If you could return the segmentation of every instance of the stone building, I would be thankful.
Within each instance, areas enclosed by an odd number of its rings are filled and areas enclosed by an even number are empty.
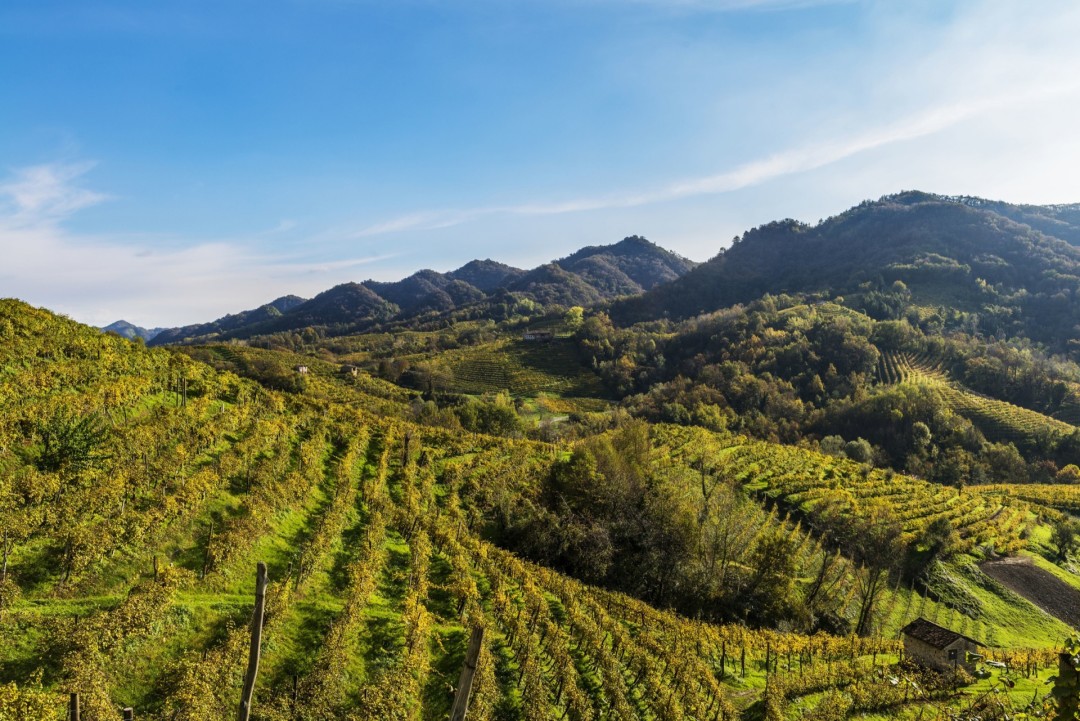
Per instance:
[[[969,658],[969,654],[978,654],[978,649],[983,645],[973,639],[919,617],[901,630],[906,657],[922,665],[941,671],[947,671],[962,668],[970,673],[975,671],[975,663]]]

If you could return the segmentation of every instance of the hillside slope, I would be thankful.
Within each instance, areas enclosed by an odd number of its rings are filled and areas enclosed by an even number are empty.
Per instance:
[[[1063,348],[1080,316],[1080,248],[994,211],[995,207],[1021,219],[1034,217],[1011,206],[1007,209],[910,191],[864,204],[812,227],[792,220],[769,223],[745,233],[735,244],[681,278],[658,287],[644,295],[622,301],[612,308],[612,317],[621,324],[664,317],[682,318],[755,299],[766,293],[824,293],[846,295],[901,282],[910,290],[913,304],[939,304],[980,313],[989,333],[999,329],[1009,335],[1022,334]],[[1073,226],[1038,223],[1045,230]]]
[[[297,296],[289,295],[277,299],[255,309],[225,316],[209,323],[191,325],[178,328],[161,329],[153,338],[148,339],[151,345],[163,345],[182,342],[192,339],[209,340],[222,334],[248,326],[273,320],[306,302],[306,300]]]

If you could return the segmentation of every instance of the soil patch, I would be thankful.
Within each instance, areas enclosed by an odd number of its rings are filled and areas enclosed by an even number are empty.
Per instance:
[[[983,562],[980,566],[982,571],[1006,587],[1074,628],[1080,628],[1080,591],[1061,580],[1049,572],[1035,565],[1030,558],[1020,557],[1012,557]]]

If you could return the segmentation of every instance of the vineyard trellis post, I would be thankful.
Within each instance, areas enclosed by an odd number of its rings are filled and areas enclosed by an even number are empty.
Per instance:
[[[123,721],[134,721],[134,711],[132,707],[127,707],[122,710],[123,716]]]
[[[78,693],[74,692],[70,694],[69,701],[69,721],[80,721],[80,698]]]
[[[0,566],[0,581],[6,581],[8,568],[9,554],[8,531],[5,527],[1,546],[2,544],[2,566]]]
[[[267,568],[265,562],[259,561],[257,567],[255,606],[252,619],[251,636],[251,642],[248,667],[245,677],[237,721],[248,721],[250,713],[251,702],[261,654],[261,640],[265,601],[265,593],[267,582]]]
[[[211,544],[213,540],[214,528],[214,523],[213,518],[211,518],[209,524],[206,547],[204,554],[203,564],[200,575],[200,579],[204,579],[207,574],[210,562]]]
[[[453,706],[451,710],[450,721],[464,721],[468,708],[473,681],[483,638],[483,627],[477,626],[473,628],[463,665]]]

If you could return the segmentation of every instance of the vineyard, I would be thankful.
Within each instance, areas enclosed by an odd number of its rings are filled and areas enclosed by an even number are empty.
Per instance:
[[[446,719],[471,631],[484,630],[468,719],[728,719],[802,713],[841,699],[846,713],[892,714],[956,701],[909,675],[895,676],[897,627],[922,614],[992,643],[1003,630],[992,606],[971,615],[895,582],[876,606],[877,632],[866,636],[792,633],[695,621],[529,563],[486,540],[475,503],[494,477],[523,478],[568,456],[569,448],[416,426],[390,415],[394,400],[364,394],[364,386],[332,386],[342,400],[276,393],[178,353],[143,348],[12,301],[0,302],[0,521],[4,557],[0,586],[0,718],[64,719],[67,692],[80,692],[84,720],[118,719],[120,707],[133,707],[141,719],[207,721],[235,714],[247,655],[255,562],[266,562],[270,580],[253,719]],[[702,515],[724,520],[717,484],[737,483],[729,495],[747,509],[733,542],[732,565],[746,564],[762,538],[777,537],[790,548],[800,587],[820,584],[848,615],[857,616],[867,571],[826,544],[847,526],[892,507],[906,537],[917,538],[934,519],[947,518],[967,551],[992,543],[999,552],[1018,549],[1026,515],[1001,497],[961,493],[808,451],[674,426],[656,426],[649,440],[655,483],[673,484]],[[559,368],[557,348],[511,348],[509,363]],[[1015,663],[1046,667],[1052,652],[1013,650]],[[483,349],[456,358],[452,368],[482,367]],[[1030,642],[1051,644],[1059,628],[1046,622]]]
[[[554,393],[566,396],[598,397],[604,394],[599,378],[583,367],[571,343],[564,340],[556,339],[548,342],[534,343],[516,340],[505,340],[474,348],[449,351],[438,356],[437,363],[448,378],[448,391],[472,394],[495,393],[506,389],[513,395],[534,396],[541,392]]]
[[[935,573],[933,598],[899,585],[886,589],[877,607],[883,634],[894,633],[919,616],[950,626],[993,647],[1008,638],[1040,639],[1050,645],[1069,628],[1055,619],[1034,615],[1036,610],[1003,592],[985,592],[992,585],[974,563],[986,553],[1011,554],[1021,551],[1036,519],[1027,502],[1051,496],[1055,487],[1027,486],[980,486],[966,492],[882,469],[871,469],[849,460],[793,447],[714,435],[685,428],[659,427],[666,444],[663,451],[692,464],[704,455],[712,466],[710,472],[732,480],[795,519],[818,540],[796,543],[800,553],[821,552],[821,539],[843,547],[853,543],[851,532],[860,525],[897,525],[902,543],[920,545],[934,521],[945,518],[958,535],[954,548],[961,556]],[[846,580],[837,590],[847,618],[857,617],[862,569],[844,559],[848,567],[839,575]],[[803,569],[821,568],[819,559],[807,554],[796,564]],[[1001,628],[1000,619],[1012,617],[1011,629]]]
[[[992,498],[1007,498],[1025,502],[1038,507],[1044,514],[1048,508],[1075,514],[1080,512],[1080,486],[1068,484],[1026,484],[993,484],[976,486],[972,490],[982,495]]]
[[[832,301],[816,302],[811,305],[797,305],[782,309],[777,313],[781,317],[803,315],[810,312],[823,318],[847,318],[859,321],[869,321],[870,317],[859,311]]]
[[[931,388],[950,409],[972,421],[987,437],[996,441],[1030,445],[1045,436],[1058,437],[1072,433],[1076,428],[1065,422],[1022,407],[973,392],[952,381],[933,359],[923,356],[914,357],[903,353],[883,353],[879,361],[878,376],[880,382],[887,384],[909,383]]]
[[[771,444],[747,442],[732,448],[728,455],[729,471],[752,491],[758,491],[798,509],[834,537],[842,537],[844,528],[852,519],[866,521],[883,512],[899,523],[908,540],[918,539],[936,519],[946,518],[962,539],[958,549],[967,553],[982,545],[994,544],[998,552],[1012,553],[1022,548],[1021,532],[1025,524],[1026,509],[1011,507],[1006,497],[985,497],[879,469],[867,470],[855,463],[799,449]]]

